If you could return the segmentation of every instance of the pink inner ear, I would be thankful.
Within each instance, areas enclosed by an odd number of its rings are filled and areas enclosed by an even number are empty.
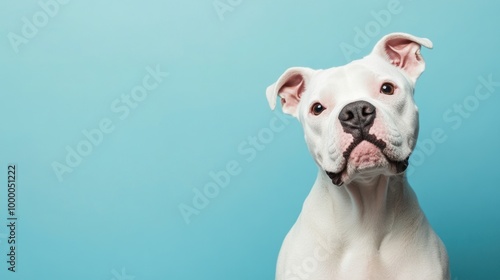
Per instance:
[[[410,72],[419,65],[421,61],[421,57],[419,52],[420,48],[420,45],[408,39],[397,38],[388,41],[385,46],[385,50],[392,64],[406,70]]]
[[[297,106],[300,100],[302,92],[304,89],[303,77],[299,73],[290,77],[283,86],[279,89],[279,94],[281,98],[281,103],[285,111],[287,111],[293,107]]]

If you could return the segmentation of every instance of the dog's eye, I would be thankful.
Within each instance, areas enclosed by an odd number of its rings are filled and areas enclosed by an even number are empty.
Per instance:
[[[380,93],[387,94],[385,95],[390,95],[394,94],[395,86],[391,83],[383,83],[380,89]]]
[[[316,116],[322,113],[326,108],[321,104],[317,102],[312,105],[311,110],[312,114],[316,115]]]

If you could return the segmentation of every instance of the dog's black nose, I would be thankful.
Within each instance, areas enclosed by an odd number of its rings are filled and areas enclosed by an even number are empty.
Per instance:
[[[342,109],[338,117],[342,125],[345,132],[355,135],[365,132],[367,132],[373,123],[376,115],[376,110],[374,106],[368,102],[364,101],[357,101],[348,104]]]

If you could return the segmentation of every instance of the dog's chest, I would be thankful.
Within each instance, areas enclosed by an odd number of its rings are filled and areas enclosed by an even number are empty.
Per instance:
[[[350,280],[398,280],[403,279],[407,280],[434,279],[441,279],[435,269],[438,262],[434,263],[427,261],[425,256],[417,255],[405,255],[403,250],[396,248],[387,248],[392,246],[383,246],[379,251],[365,247],[361,243],[345,250],[341,256],[335,256],[330,260],[332,265],[327,265],[317,271],[321,274],[316,277],[312,277],[307,279],[327,279]],[[330,270],[324,270],[325,268]]]
[[[379,253],[361,248],[353,248],[346,251],[344,255],[338,260],[338,271],[336,272],[335,279],[365,280],[370,279],[382,279],[386,280],[393,279],[390,272],[395,270],[390,268],[387,264],[385,264]]]

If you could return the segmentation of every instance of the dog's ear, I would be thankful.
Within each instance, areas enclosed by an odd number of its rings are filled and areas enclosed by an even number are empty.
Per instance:
[[[313,69],[302,67],[294,67],[286,70],[279,78],[277,82],[268,87],[266,91],[266,96],[272,110],[274,110],[276,106],[276,100],[279,95],[281,99],[282,108],[283,112],[297,117],[297,107],[304,91],[314,71]]]
[[[372,53],[381,56],[392,64],[404,70],[409,78],[414,82],[415,82],[425,68],[425,62],[420,53],[420,47],[423,46],[432,49],[432,42],[426,38],[421,38],[405,33],[392,33],[383,37],[375,46]]]

